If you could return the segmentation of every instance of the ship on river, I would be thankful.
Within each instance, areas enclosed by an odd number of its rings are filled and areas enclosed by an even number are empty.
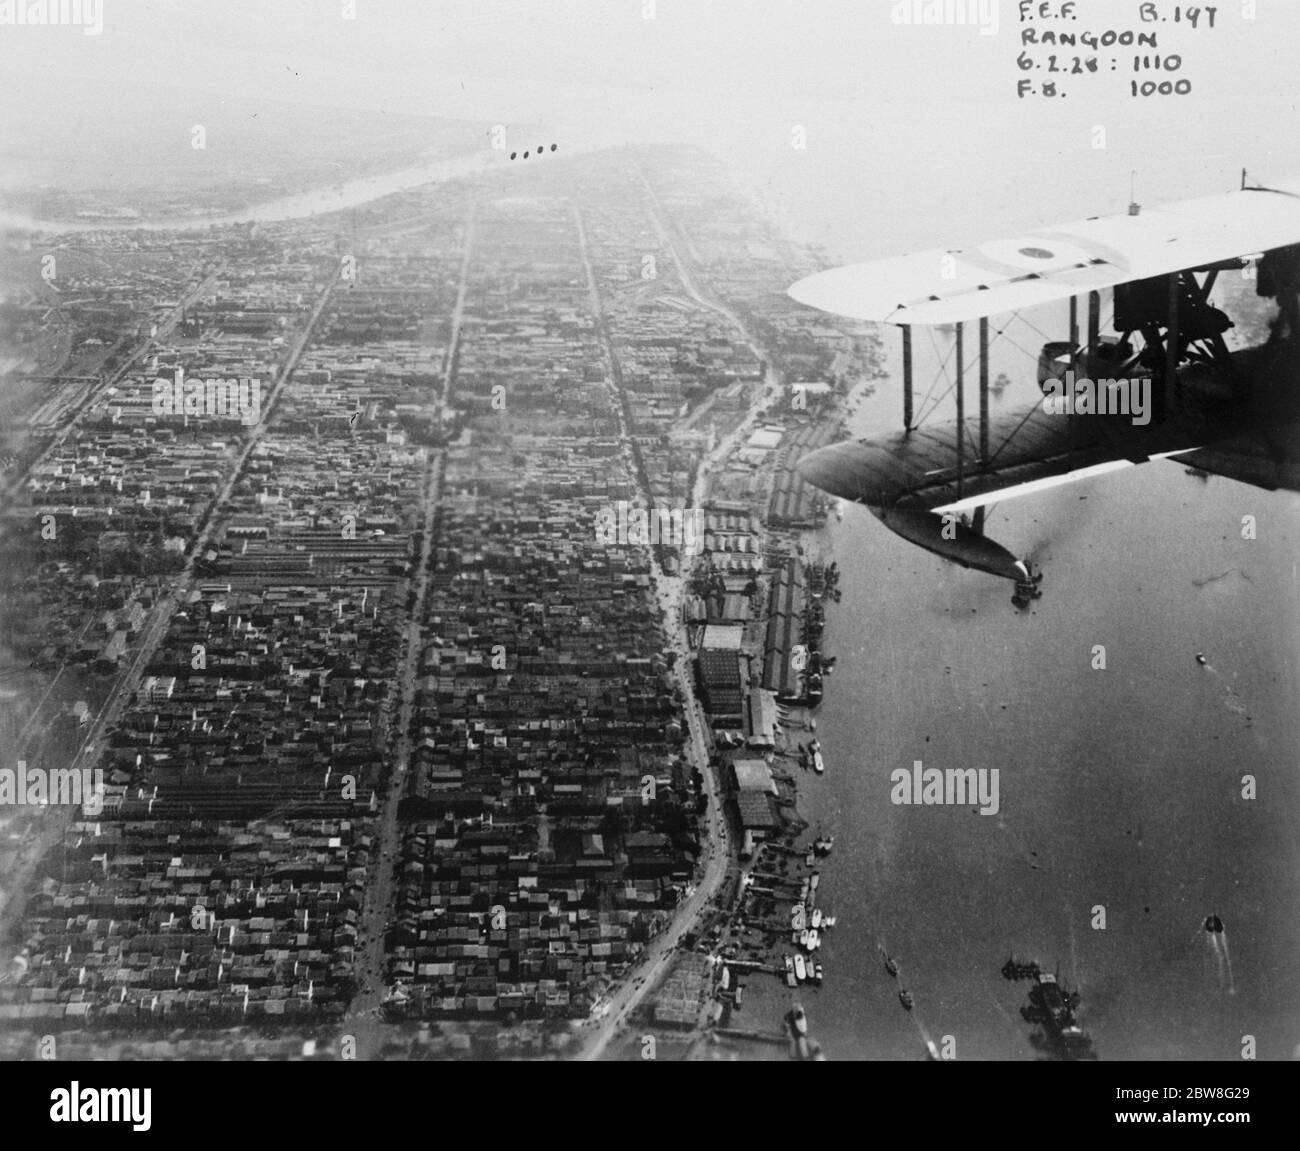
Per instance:
[[[1062,985],[1056,974],[1043,972],[1035,961],[1021,962],[1011,956],[1001,970],[1007,980],[1030,979],[1029,1004],[1020,1008],[1023,1019],[1037,1026],[1035,1032],[1031,1033],[1030,1042],[1048,1058],[1066,1061],[1089,1060],[1098,1058],[1091,1048],[1091,1041],[1078,1024],[1076,1013],[1081,1000],[1080,994]]]

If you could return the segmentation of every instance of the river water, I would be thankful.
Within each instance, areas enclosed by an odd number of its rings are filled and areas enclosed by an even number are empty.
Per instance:
[[[64,221],[43,221],[25,214],[0,210],[0,228],[60,234],[111,230],[190,231],[219,226],[253,222],[269,223],[309,217],[356,207],[388,195],[456,177],[482,173],[506,165],[505,153],[485,149],[461,155],[434,160],[404,168],[346,181],[336,186],[319,188],[263,202],[235,212],[159,220],[107,219]]]
[[[1258,1058],[1287,1058],[1300,1041],[1300,784],[1297,780],[1300,498],[1213,478],[1204,482],[1164,461],[1000,504],[986,530],[1018,556],[1028,553],[1045,568],[1044,595],[1027,614],[1013,609],[1007,582],[958,568],[904,543],[859,505],[817,533],[817,545],[840,564],[842,602],[829,608],[825,649],[839,658],[817,721],[828,767],[823,778],[801,777],[801,811],[837,836],[821,891],[839,921],[823,945],[826,985],[808,1004],[810,1024],[831,1058],[908,1059],[923,1055],[923,1039],[951,1037],[957,1059],[1035,1059],[1019,1009],[1028,987],[1003,980],[999,969],[1010,953],[1039,962],[1082,992],[1081,1020],[1101,1059],[1237,1059],[1251,1035]],[[998,769],[1001,811],[985,816],[968,807],[893,805],[889,773],[918,759],[927,767]],[[899,424],[897,388],[885,385],[855,412],[856,435]],[[1024,362],[1003,403],[1031,395]],[[901,980],[890,979],[876,950],[883,945],[901,964]],[[901,983],[916,997],[910,1017],[895,998]],[[1257,539],[1241,539],[1241,516],[1256,516]],[[1214,913],[1226,928],[1216,940],[1202,925]],[[1093,645],[1105,645],[1106,669],[1093,669]],[[1246,774],[1256,779],[1257,799],[1241,797]]]

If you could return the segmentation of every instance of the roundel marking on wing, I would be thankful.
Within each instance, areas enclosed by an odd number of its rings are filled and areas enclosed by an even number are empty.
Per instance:
[[[975,265],[995,271],[1008,278],[1017,278],[1031,272],[1043,274],[1084,266],[1091,262],[1092,254],[1082,245],[1061,235],[1049,239],[1035,235],[986,242],[973,251],[962,252],[962,256]]]
[[[1127,273],[1131,267],[1130,255],[1110,244],[1105,243],[1092,236],[1085,237],[1067,233],[1043,232],[1040,237],[1077,246],[1077,250],[1085,257],[1087,263],[1094,265],[1105,264],[1122,273]]]

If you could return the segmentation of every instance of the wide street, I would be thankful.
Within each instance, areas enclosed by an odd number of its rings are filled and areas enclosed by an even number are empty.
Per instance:
[[[671,924],[648,944],[639,964],[607,999],[599,1003],[575,1057],[582,1060],[598,1060],[632,1012],[656,986],[673,951],[695,924],[720,889],[735,851],[724,814],[721,787],[710,762],[709,723],[695,691],[692,660],[682,610],[687,588],[686,575],[666,575],[655,552],[651,554],[652,577],[664,624],[666,648],[675,655],[673,673],[682,698],[689,734],[687,758],[703,777],[707,801],[702,840],[707,844],[703,873],[690,896],[676,909]],[[758,419],[760,411],[780,396],[784,381],[736,315],[701,291],[692,280],[681,241],[663,221],[662,209],[650,185],[645,183],[655,207],[654,219],[662,242],[671,249],[683,286],[698,303],[724,314],[740,331],[756,356],[769,364],[761,393],[750,402],[748,414],[701,462],[695,474],[691,507],[703,508],[710,470],[743,444]],[[600,312],[596,281],[588,261],[588,280],[594,308]],[[613,379],[617,379],[613,348],[605,342]],[[586,261],[585,239],[581,244]]]

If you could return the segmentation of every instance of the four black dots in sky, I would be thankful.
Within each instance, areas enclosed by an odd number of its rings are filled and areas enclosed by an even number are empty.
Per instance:
[[[538,146],[535,151],[540,156],[545,150],[545,146]],[[514,160],[519,157],[519,152],[511,152],[510,159]],[[522,154],[522,159],[528,159],[531,153],[525,150]],[[549,150],[554,153],[559,145],[552,143]]]

